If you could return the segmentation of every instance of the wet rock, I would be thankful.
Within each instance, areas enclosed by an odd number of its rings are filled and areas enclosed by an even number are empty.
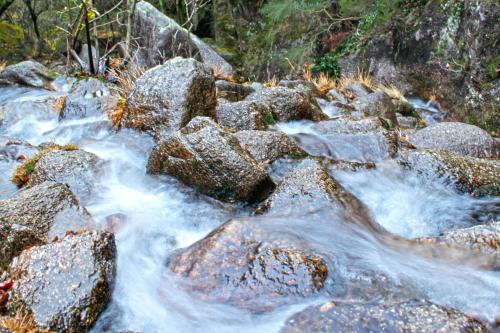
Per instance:
[[[355,82],[351,84],[345,89],[345,90],[353,94],[357,98],[368,96],[368,95],[373,93],[373,90],[364,84],[360,82]]]
[[[237,102],[242,100],[255,91],[251,86],[227,81],[223,80],[217,80],[215,83],[217,93],[217,97],[223,98],[231,102]]]
[[[145,131],[152,131],[156,133],[163,131],[175,131],[186,125],[191,119],[197,116],[215,116],[216,99],[215,82],[210,69],[201,63],[193,59],[185,59],[177,57],[164,63],[165,64],[151,69],[141,76],[130,93],[127,102],[128,109],[123,118],[122,122],[125,126]]]
[[[263,199],[274,187],[265,168],[245,151],[240,145],[236,137],[221,128],[209,118],[203,117],[196,117],[185,127],[177,132],[164,136],[153,149],[148,161],[148,172],[155,174],[168,174],[210,196],[226,201],[242,200],[249,201],[257,201]]]
[[[274,124],[274,120],[269,107],[265,104],[258,101],[251,101],[245,100],[237,102],[226,102],[220,99],[216,109],[217,120],[220,125],[235,131],[246,130],[261,130],[266,129],[268,125]]]
[[[455,248],[464,248],[470,250],[482,252],[482,253],[496,255],[500,260],[500,222],[494,222],[490,224],[480,225],[468,228],[460,229],[449,231],[437,237],[425,237],[415,240],[420,243],[443,245]]]
[[[348,104],[349,102],[345,96],[339,90],[334,88],[334,89],[329,90],[327,94],[327,97],[331,100],[340,102],[342,104]]]
[[[33,146],[26,141],[12,138],[4,137],[0,137],[0,160],[7,160],[22,161],[30,158],[34,156],[39,150],[38,148]]]
[[[383,92],[378,91],[380,92],[376,92],[356,98],[353,103],[356,110],[361,112],[367,116],[378,116],[383,118],[389,121],[391,126],[397,126],[396,109],[394,105],[390,96]]]
[[[432,179],[438,178],[447,183],[454,185],[458,190],[469,193],[475,196],[496,195],[500,195],[500,161],[475,158],[474,157],[464,156],[444,150],[434,150],[429,149],[423,150],[413,151],[403,156],[400,162],[405,166]]]
[[[318,161],[310,159],[306,159],[294,170],[287,175],[268,199],[261,204],[256,213],[274,216],[303,215],[307,215],[323,210],[327,210],[338,215],[344,220],[359,222],[365,225],[373,225],[372,221],[366,208],[356,197],[344,189],[336,180],[331,177],[323,166]]]
[[[105,113],[117,105],[117,98],[111,96],[111,92],[105,83],[95,78],[89,78],[84,80],[80,80],[73,88],[72,92],[64,99],[64,105],[60,113],[60,119],[78,119],[93,116],[99,116]]]
[[[51,83],[57,75],[41,64],[35,61],[29,60],[5,67],[5,70],[0,73],[0,85],[5,84],[11,85],[16,84],[39,88],[52,89]]]
[[[327,156],[343,160],[366,162],[395,157],[399,148],[399,142],[398,135],[393,131],[384,129],[383,122],[380,118],[374,117],[359,119],[348,117],[341,117],[341,118],[319,122],[313,126],[313,130],[320,135],[315,138],[327,146],[329,151]],[[310,144],[302,144],[302,146],[308,153],[314,154],[308,148]],[[310,143],[314,144],[314,140]]]
[[[259,90],[248,96],[246,100],[258,101],[266,104],[270,108],[275,121],[283,121],[307,119],[317,121],[326,119],[329,117],[322,113],[317,103],[304,93],[285,87],[272,87]]]
[[[82,200],[88,199],[93,189],[95,180],[100,171],[101,164],[102,162],[95,154],[81,150],[56,150],[47,153],[41,157],[35,165],[33,171],[30,176],[26,186],[31,187],[47,181],[52,181],[62,183],[66,185]]]
[[[241,219],[227,222],[212,232],[206,237],[186,249],[182,250],[170,260],[169,267],[174,273],[186,279],[188,289],[198,293],[201,298],[226,303],[255,312],[265,311],[288,302],[294,298],[312,295],[322,288],[328,274],[328,269],[322,258],[318,255],[305,253],[282,245],[283,240],[270,240],[263,221]]]
[[[29,249],[25,251],[13,261],[8,271],[14,282],[8,307],[13,311],[19,310],[32,314],[36,325],[48,329],[60,332],[83,332],[91,328],[100,314],[110,301],[116,270],[116,249],[114,237],[111,233],[94,231],[67,237],[61,241]]]
[[[466,155],[476,157],[487,158],[494,157],[498,155],[494,139],[488,133],[477,126],[456,122],[444,122],[432,125],[420,130],[409,136],[409,141],[418,148],[428,148],[445,149],[462,155]]]
[[[413,129],[417,128],[418,124],[418,120],[416,118],[409,116],[398,116],[397,119],[399,127],[405,129]]]
[[[485,324],[454,309],[448,309],[424,300],[411,300],[397,303],[369,304],[343,303],[329,302],[321,305],[311,306],[289,318],[280,332],[285,333],[307,333],[317,332],[332,333],[387,332],[404,333],[441,332],[458,333],[467,332],[484,333],[489,332]]]
[[[278,84],[278,86],[281,86],[289,88],[306,94],[312,97],[320,96],[321,94],[314,83],[304,80],[281,80]]]
[[[212,68],[217,68],[225,75],[231,75],[233,71],[232,66],[199,38],[182,27],[174,20],[165,15],[148,2],[144,1],[137,3],[136,12],[134,19],[134,25],[133,38],[145,52],[143,52],[144,60],[145,64],[149,67],[155,66],[162,63],[165,59],[169,59],[179,56],[188,58],[193,57]]]
[[[63,235],[70,229],[77,230],[87,227],[93,226],[90,214],[84,209],[80,207],[78,201],[72,192],[63,184],[52,182],[45,182],[41,184],[19,192],[11,198],[0,201],[0,244],[0,271],[8,265],[12,258],[19,254],[22,250],[28,247],[49,242],[53,237]]]
[[[287,156],[298,158],[307,156],[306,152],[300,148],[296,141],[281,132],[273,131],[262,131],[250,130],[248,131],[241,131],[234,134],[238,141],[241,147],[248,151],[253,158],[262,163],[271,163],[280,158]]]

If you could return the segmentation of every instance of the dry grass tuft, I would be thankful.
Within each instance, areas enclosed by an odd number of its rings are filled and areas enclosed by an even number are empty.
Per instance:
[[[334,88],[337,88],[338,85],[336,81],[331,78],[326,74],[320,72],[319,76],[311,81],[316,87],[320,92],[321,94],[325,94],[330,90]]]
[[[54,107],[58,113],[61,113],[64,107],[66,102],[67,96],[62,96],[58,98],[54,101]]]
[[[236,83],[238,82],[236,78],[233,77],[235,76],[229,75],[225,75],[222,71],[222,70],[220,66],[214,66],[216,67],[212,67],[213,76],[218,80],[224,80],[229,82]]]
[[[373,89],[375,90],[384,92],[392,98],[395,99],[405,102],[408,102],[403,93],[396,87],[392,85],[378,85]]]
[[[69,144],[62,146],[55,144],[47,148],[40,151],[34,156],[28,160],[24,162],[15,169],[12,175],[11,179],[13,183],[19,186],[23,186],[25,184],[29,181],[31,175],[35,169],[36,164],[40,159],[46,155],[51,152],[60,150],[69,151],[76,150],[78,149],[77,145],[73,144]]]
[[[121,98],[119,98],[115,107],[107,110],[108,117],[111,121],[112,123],[114,128],[120,128],[122,119],[127,110],[126,101],[125,99]]]
[[[273,77],[267,80],[263,83],[264,87],[268,88],[272,87],[276,87],[277,86],[279,82],[276,76],[273,76]]]
[[[53,332],[38,328],[35,323],[33,316],[28,314],[24,315],[18,311],[14,317],[6,317],[0,321],[0,326],[8,330],[18,333],[53,333]]]
[[[130,66],[126,69],[114,68],[110,69],[110,75],[117,79],[117,85],[113,88],[118,94],[121,98],[126,99],[133,88],[137,80],[144,74],[145,70],[136,66]]]
[[[7,66],[7,62],[4,62],[0,63],[0,72],[2,72]]]

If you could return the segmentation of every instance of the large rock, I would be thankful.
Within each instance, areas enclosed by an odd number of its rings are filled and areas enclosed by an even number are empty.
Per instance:
[[[134,26],[133,37],[140,47],[145,49],[144,53],[146,65],[150,67],[158,65],[169,59],[179,56],[189,58],[193,57],[213,68],[218,68],[224,75],[231,75],[233,71],[232,66],[199,38],[179,25],[172,19],[163,14],[152,5],[144,0],[137,3],[136,12],[134,19]]]
[[[372,117],[361,119],[346,117],[342,117],[337,119],[318,122],[312,128],[317,135],[313,136],[308,136],[299,138],[302,146],[306,151],[313,155],[317,155],[318,151],[318,143],[328,148],[319,150],[319,153],[325,153],[337,159],[353,161],[369,162],[393,157],[397,154],[399,147],[399,140],[397,134],[393,131],[387,130],[383,127],[383,123],[378,117]]]
[[[392,126],[397,126],[398,124],[395,112],[396,108],[390,96],[383,92],[378,91],[361,97],[356,98],[353,103],[356,110],[361,112],[367,116],[378,116],[383,118],[389,121]]]
[[[92,78],[88,78],[77,82],[68,96],[64,100],[64,104],[60,114],[60,118],[69,119],[76,119],[94,116],[99,116],[115,107],[117,103],[117,99],[111,95],[111,93],[107,85],[98,79]]]
[[[409,141],[418,148],[428,148],[445,149],[459,154],[477,157],[489,158],[497,156],[497,150],[494,139],[485,131],[478,127],[472,125],[456,122],[442,122],[430,126],[420,130],[409,136]]]
[[[436,332],[459,333],[467,332],[474,333],[485,333],[490,332],[483,323],[456,310],[445,308],[427,301],[417,300],[412,300],[396,303],[388,303],[363,304],[330,302],[315,306],[311,306],[289,318],[280,332],[285,333],[311,333],[315,332],[330,333],[390,332],[397,333],[413,333]]]
[[[78,201],[72,192],[63,184],[52,182],[46,182],[22,191],[11,198],[0,201],[0,244],[0,272],[8,265],[11,259],[17,255],[25,248],[35,245],[47,243],[54,237],[63,235],[69,230],[77,230],[93,226],[91,215],[84,209],[80,207]]]
[[[443,245],[448,247],[465,249],[497,256],[500,260],[500,222],[494,222],[490,224],[480,225],[468,228],[453,230],[447,232],[442,235],[435,237],[425,237],[415,240],[418,242],[429,244]]]
[[[5,70],[0,73],[0,84],[17,84],[39,88],[52,89],[52,81],[56,78],[56,74],[41,64],[35,61],[29,60],[5,67]]]
[[[14,284],[10,294],[11,298],[7,306],[13,311],[22,311],[32,314],[36,325],[48,329],[60,332],[84,332],[91,328],[100,314],[106,307],[110,300],[115,277],[116,265],[116,249],[114,237],[111,233],[93,231],[74,236],[67,236],[64,240],[46,245],[32,248],[23,252],[19,257],[15,258],[9,268],[9,272]]]
[[[264,311],[299,297],[312,295],[322,288],[327,277],[328,269],[322,258],[318,255],[305,253],[292,248],[287,247],[282,239],[274,240],[269,238],[263,221],[240,219],[227,222],[204,238],[176,255],[169,261],[169,268],[176,274],[186,279],[188,289],[195,292],[204,299],[226,303],[255,312]]]
[[[321,211],[327,211],[335,214],[343,220],[356,223],[378,229],[373,222],[367,209],[362,202],[353,195],[344,189],[336,180],[331,177],[323,166],[318,161],[310,159],[306,159],[284,178],[270,197],[260,205],[257,211],[258,214],[264,214],[273,216],[308,215]]]
[[[437,178],[444,182],[455,186],[458,190],[470,193],[475,196],[494,195],[500,195],[500,161],[475,158],[474,157],[464,156],[444,150],[428,150],[419,150],[410,152],[402,157],[402,164],[411,169],[432,179]]]
[[[264,103],[257,101],[249,101],[245,100],[237,102],[229,102],[219,99],[219,100],[216,110],[216,115],[218,123],[222,126],[235,131],[248,130],[261,130],[266,129],[268,125],[274,124],[274,120],[269,107]]]
[[[278,86],[259,90],[249,95],[246,100],[258,101],[266,104],[271,110],[273,116],[276,121],[283,121],[307,119],[317,121],[329,118],[324,114],[323,114],[317,103],[306,94],[302,92],[285,87]]]
[[[223,80],[217,80],[215,84],[216,85],[217,97],[223,98],[229,101],[234,102],[240,101],[247,97],[251,93],[255,92],[255,89],[248,85],[238,84],[240,83],[231,82]]]
[[[186,184],[194,187],[201,192],[219,199],[229,201],[237,200],[256,201],[264,198],[274,186],[265,168],[245,151],[240,145],[237,138],[220,127],[209,118],[203,117],[196,117],[185,127],[177,132],[164,136],[153,149],[149,158],[148,167],[149,172],[155,174],[168,174],[177,178]]]
[[[128,109],[123,118],[122,122],[125,126],[145,131],[152,131],[157,134],[162,131],[174,131],[183,127],[193,118],[197,116],[215,116],[216,98],[215,82],[210,69],[201,63],[193,59],[186,59],[177,57],[166,62],[162,65],[151,69],[141,76],[130,93],[127,102]]]
[[[238,139],[240,146],[249,152],[257,161],[265,163],[271,163],[280,158],[288,156],[298,158],[307,156],[306,152],[300,148],[296,141],[281,132],[275,131],[265,131],[249,130],[235,133],[234,136]]]
[[[31,187],[47,181],[52,181],[65,184],[82,200],[88,199],[93,189],[95,180],[101,169],[100,167],[102,162],[95,154],[81,150],[55,150],[43,155],[35,165],[26,186]]]

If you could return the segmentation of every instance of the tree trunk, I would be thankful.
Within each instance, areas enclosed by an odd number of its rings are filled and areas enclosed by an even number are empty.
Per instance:
[[[0,0],[0,18],[2,17],[4,13],[9,7],[9,6],[13,4],[15,0]]]
[[[133,18],[135,11],[137,0],[127,0],[127,9],[128,13],[127,18],[126,39],[126,46],[125,44],[126,56],[128,58],[130,58],[130,45],[132,40]]]
[[[92,43],[91,39],[89,22],[88,17],[88,10],[86,6],[86,5],[85,1],[83,4],[84,8],[84,17],[86,34],[87,42],[87,46],[89,62],[89,66],[90,74],[94,75],[96,73],[94,65],[94,56],[92,50]]]

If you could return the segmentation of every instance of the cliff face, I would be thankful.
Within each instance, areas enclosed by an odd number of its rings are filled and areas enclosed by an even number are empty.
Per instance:
[[[334,23],[330,20],[341,16],[353,5],[346,1],[325,5],[321,9],[308,12],[305,8],[298,11],[290,17],[281,17],[279,24],[273,25],[266,13],[266,6],[279,1],[253,2],[226,0],[216,0],[213,5],[214,35],[217,50],[241,69],[244,76],[255,79],[285,75],[295,70],[300,70],[304,63],[313,64],[325,54],[331,54],[338,63],[342,74],[347,75],[356,73],[360,69],[372,75],[379,81],[392,84],[405,92],[417,94],[425,98],[433,94],[440,96],[441,104],[450,111],[451,119],[470,122],[498,133],[500,119],[499,100],[500,84],[498,79],[500,27],[500,3],[495,0],[405,0],[383,5],[384,1],[372,1],[366,5],[358,5],[360,20],[342,21]],[[367,19],[372,19],[373,8],[379,10],[378,18],[366,24]],[[382,6],[391,7],[391,14],[386,14]]]
[[[488,129],[498,131],[500,118],[499,103],[500,82],[498,78],[498,69],[500,65],[499,47],[500,33],[500,4],[495,0],[479,1],[451,1],[431,1],[421,8],[390,22],[386,27],[379,27],[380,33],[374,35],[357,55],[352,55],[341,61],[342,68],[348,72],[359,66],[380,80],[396,85],[402,90],[411,91],[425,97],[431,94],[437,94],[441,96],[443,106],[449,109],[453,119],[475,123]]]

